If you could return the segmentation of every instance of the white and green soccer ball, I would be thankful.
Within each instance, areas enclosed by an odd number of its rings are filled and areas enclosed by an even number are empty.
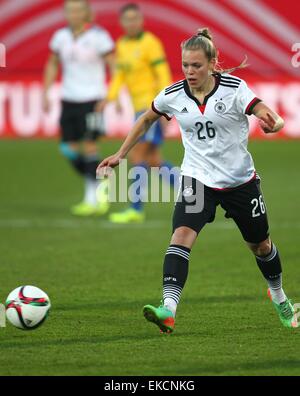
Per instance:
[[[37,287],[31,286],[21,286],[11,292],[7,298],[5,306],[6,308],[6,316],[8,321],[17,328],[25,330],[32,330],[37,328],[42,325],[48,316],[51,305],[50,299],[46,293]]]

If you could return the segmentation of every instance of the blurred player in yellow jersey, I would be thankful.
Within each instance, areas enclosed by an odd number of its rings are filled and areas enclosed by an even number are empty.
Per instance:
[[[109,91],[106,102],[117,101],[118,106],[118,98],[120,90],[125,85],[129,91],[137,119],[150,106],[155,96],[165,87],[171,84],[171,75],[169,66],[167,62],[165,52],[161,41],[152,33],[144,30],[144,20],[142,12],[137,4],[132,3],[124,6],[120,12],[120,22],[125,33],[117,42],[116,47],[116,57],[117,69],[109,87]],[[147,169],[152,166],[172,168],[171,164],[163,160],[160,153],[160,146],[163,141],[163,132],[161,123],[157,121],[143,137],[131,152],[129,159],[133,165],[143,167]],[[140,222],[144,220],[143,204],[139,199],[123,212],[110,214],[110,221],[117,223]],[[169,180],[172,185],[175,182],[174,177]],[[100,110],[105,106],[102,102]]]

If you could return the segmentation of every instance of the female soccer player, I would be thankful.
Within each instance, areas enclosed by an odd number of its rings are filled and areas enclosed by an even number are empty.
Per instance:
[[[144,18],[140,7],[134,3],[129,3],[122,7],[120,14],[120,22],[125,34],[117,41],[116,48],[116,72],[110,86],[106,102],[115,101],[117,100],[120,90],[124,85],[128,89],[137,118],[141,116],[150,105],[154,97],[165,87],[171,83],[171,75],[165,52],[161,41],[149,31],[144,31]],[[163,130],[161,120],[153,123],[147,132],[139,141],[131,151],[129,157],[130,161],[134,166],[143,168],[147,170],[151,167],[165,168],[169,170],[173,168],[172,164],[163,160],[160,150],[160,147],[163,142]],[[117,213],[112,213],[109,218],[113,223],[119,223],[142,222],[145,218],[142,201],[136,195],[130,207],[124,211]],[[146,182],[140,179],[141,188],[142,190],[139,195],[142,195]],[[165,180],[174,185],[174,176]],[[105,102],[104,100],[101,107],[104,107]]]
[[[182,176],[181,193],[176,204],[173,220],[173,235],[165,256],[163,270],[163,304],[157,308],[150,305],[145,306],[143,311],[146,319],[158,325],[162,332],[172,332],[174,328],[176,309],[187,278],[190,252],[199,233],[206,223],[213,222],[218,204],[226,211],[226,217],[234,219],[246,243],[255,256],[259,268],[267,282],[269,294],[283,324],[289,328],[297,326],[293,307],[282,288],[282,270],[278,250],[270,238],[266,208],[260,186],[260,180],[255,170],[251,155],[247,150],[249,128],[247,116],[253,114],[260,120],[260,124],[265,133],[274,133],[282,129],[284,122],[281,117],[264,104],[248,87],[245,81],[218,68],[217,50],[206,27],[182,44],[182,66],[185,78],[162,91],[154,100],[152,106],[136,123],[132,131],[116,154],[104,160],[98,167],[98,171],[107,172],[106,167],[115,167],[127,154],[139,138],[159,117],[164,116],[168,119],[175,116],[180,126],[185,152],[182,168]],[[191,195],[198,199],[197,207],[191,201]],[[204,200],[201,205],[202,191]],[[244,62],[238,67],[245,67]]]
[[[99,203],[96,197],[96,190],[98,186],[95,176],[97,166],[99,162],[99,157],[96,142],[100,132],[90,124],[91,117],[101,101],[106,95],[105,78],[105,65],[109,64],[112,74],[114,70],[114,43],[108,32],[95,25],[91,24],[91,9],[87,0],[65,0],[65,13],[68,26],[55,32],[50,43],[51,54],[49,58],[45,69],[43,107],[45,111],[49,111],[49,102],[48,93],[58,74],[59,65],[62,65],[62,112],[60,122],[62,137],[60,148],[62,153],[71,163],[77,173],[84,177],[85,183],[85,190],[83,202],[72,207],[71,211],[74,215],[83,216],[106,213],[108,209],[108,201],[105,193],[106,189],[102,188],[99,195],[103,202]]]

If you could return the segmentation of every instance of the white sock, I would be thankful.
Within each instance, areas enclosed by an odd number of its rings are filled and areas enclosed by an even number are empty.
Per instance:
[[[268,279],[267,282],[271,292],[272,298],[275,303],[279,303],[279,304],[285,301],[286,301],[287,298],[283,290],[282,285],[282,274],[280,274],[277,278],[273,279]]]
[[[93,206],[96,206],[97,202],[96,192],[99,182],[90,178],[86,178],[85,181],[85,185],[84,202]]]
[[[167,298],[165,299],[164,300],[164,306],[172,312],[174,316],[176,315],[177,305],[177,303],[171,298]]]
[[[282,288],[278,289],[275,290],[270,288],[270,292],[271,292],[272,299],[275,303],[280,304],[286,301],[287,298],[285,294],[283,289]]]

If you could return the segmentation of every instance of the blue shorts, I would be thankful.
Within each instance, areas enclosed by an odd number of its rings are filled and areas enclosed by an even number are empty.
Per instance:
[[[139,141],[142,142],[147,142],[151,143],[155,145],[160,145],[162,144],[164,139],[163,136],[163,132],[160,121],[156,121],[151,127],[146,133],[146,134],[141,137]],[[145,111],[140,111],[135,114],[135,119],[137,120],[141,115],[145,113]]]

